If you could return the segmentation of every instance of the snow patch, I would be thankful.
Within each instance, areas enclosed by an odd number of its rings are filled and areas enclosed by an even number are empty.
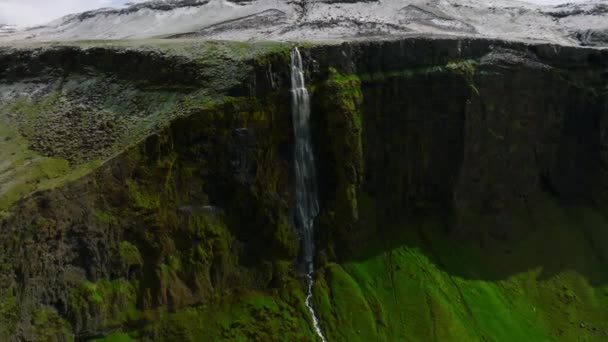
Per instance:
[[[594,0],[584,3],[553,6],[542,6],[515,0],[343,0],[158,0],[117,8],[103,9],[70,15],[52,22],[44,26],[22,30],[8,29],[0,25],[0,42],[25,41],[57,41],[99,39],[134,39],[180,37],[202,37],[214,39],[247,40],[297,40],[350,39],[373,36],[393,36],[417,34],[432,34],[495,38],[509,40],[549,42],[566,45],[579,45],[608,46],[605,36],[608,29],[608,0]]]

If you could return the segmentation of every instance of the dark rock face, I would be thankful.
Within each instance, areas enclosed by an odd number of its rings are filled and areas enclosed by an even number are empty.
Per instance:
[[[262,289],[283,284],[290,270],[281,265],[296,259],[298,240],[290,225],[289,161],[290,129],[288,91],[276,92],[278,88],[288,89],[275,55],[265,56],[264,65],[250,74],[232,75],[231,79],[249,79],[242,85],[224,87],[208,74],[218,72],[229,63],[215,69],[181,60],[179,64],[189,64],[192,68],[188,75],[173,74],[163,81],[156,77],[173,69],[170,57],[144,52],[131,60],[137,64],[161,63],[152,69],[163,69],[158,73],[141,72],[136,65],[120,67],[113,73],[106,69],[122,58],[118,51],[88,50],[60,48],[29,55],[10,51],[2,55],[3,79],[17,84],[19,74],[36,79],[61,74],[72,80],[87,74],[93,77],[114,77],[115,86],[122,82],[139,85],[127,95],[132,103],[148,89],[163,89],[178,96],[193,95],[178,105],[181,118],[155,129],[155,133],[114,157],[95,171],[59,189],[37,193],[18,202],[1,222],[2,261],[6,268],[1,280],[0,295],[8,310],[0,315],[0,334],[4,340],[63,340],[71,336],[87,339],[124,325],[136,324],[144,311],[163,307],[175,310],[191,305],[210,302],[221,293],[239,288]],[[73,116],[54,108],[42,107],[41,115],[48,121],[54,118],[75,121]],[[193,92],[192,81],[212,87],[219,104],[213,106],[208,94]],[[93,134],[71,130],[70,134],[92,142]],[[53,146],[54,132],[42,131],[46,146]],[[65,157],[55,149],[38,151],[56,158]],[[34,143],[32,149],[42,148]],[[278,72],[268,73],[274,67]]]
[[[606,46],[608,43],[608,28],[602,30],[588,30],[581,32],[575,33],[575,38],[580,41],[582,46]]]
[[[326,155],[321,160],[342,160],[360,175],[342,184],[345,175],[336,170],[335,161],[325,166],[325,189],[329,201],[350,187],[373,199],[382,218],[388,222],[397,222],[405,217],[425,212],[462,213],[473,212],[500,220],[505,212],[526,207],[529,198],[540,192],[549,192],[563,203],[605,203],[608,175],[605,171],[603,129],[607,114],[605,88],[606,51],[553,48],[549,46],[530,46],[497,42],[416,40],[341,46],[314,52],[313,57],[346,73],[356,75],[360,82],[347,92],[346,97],[361,91],[352,111],[363,122],[359,131],[363,150],[349,155]],[[351,214],[327,224],[338,228],[347,221],[341,236],[347,241],[359,235],[365,240],[364,217],[359,217],[355,195]],[[320,146],[338,145],[333,129],[328,131]],[[320,102],[317,113],[334,113],[336,109]],[[365,161],[362,167],[356,166],[362,156]]]
[[[478,31],[472,25],[455,19],[446,14],[439,11],[425,8],[421,6],[410,5],[403,7],[400,11],[401,17],[400,24],[417,24],[439,29],[445,29],[451,31],[466,33],[475,33]]]
[[[0,51],[5,53],[0,54],[0,78],[15,81],[25,78],[43,75],[50,76],[57,76],[61,73],[82,74],[86,75],[88,70],[93,70],[109,74],[122,79],[126,78],[133,81],[144,82],[151,86],[172,83],[178,83],[184,86],[198,86],[207,81],[195,63],[185,58],[167,56],[155,51],[144,51],[96,47],[88,49],[82,49],[77,47],[64,46],[56,48],[44,48],[29,50],[12,49],[4,46]],[[156,70],[152,74],[150,70]]]
[[[169,1],[148,1],[141,3],[135,3],[124,9],[105,9],[89,11],[74,15],[68,18],[65,22],[76,21],[83,21],[87,19],[92,18],[98,15],[111,15],[109,14],[125,15],[144,10],[150,10],[162,12],[165,12],[181,8],[196,7],[207,4],[210,0],[173,0]]]
[[[554,10],[546,13],[551,16],[558,19],[565,18],[582,14],[591,15],[600,15],[608,13],[608,5],[604,4],[592,4],[578,5],[570,3],[571,4],[567,4],[556,6]]]
[[[171,36],[167,38],[185,38],[205,36],[211,36],[231,31],[236,32],[242,30],[278,27],[280,25],[286,24],[287,20],[287,16],[285,12],[278,10],[267,10],[259,13],[228,21],[206,27],[196,32],[184,33]]]
[[[287,56],[285,48],[253,60],[241,84],[224,89],[222,101],[208,103],[203,96],[185,98],[181,103],[188,111],[89,173],[68,184],[22,198],[0,222],[0,300],[9,310],[0,309],[0,336],[8,340],[65,340],[72,336],[82,340],[120,329],[135,330],[159,321],[163,310],[178,311],[187,307],[219,303],[246,291],[282,292],[297,287],[295,269],[299,243],[293,227],[292,147]],[[321,182],[322,212],[317,221],[319,263],[343,259],[366,244],[366,240],[384,227],[416,215],[432,215],[457,222],[453,225],[468,238],[490,233],[508,239],[518,232],[505,217],[512,211],[525,208],[529,199],[542,192],[564,203],[606,206],[608,185],[606,127],[607,117],[608,51],[480,40],[409,39],[316,46],[303,50],[309,71],[313,103],[313,124]],[[211,64],[193,64],[185,59],[100,48],[74,52],[77,48],[0,56],[0,78],[17,82],[21,77],[46,77],[60,71],[67,78],[99,72],[153,87],[178,86],[204,88],[217,70]],[[297,311],[288,326],[294,338],[307,339],[306,319]],[[476,231],[460,218],[472,214],[488,218],[495,223],[488,231]],[[160,329],[145,331],[149,339],[177,338],[182,333]],[[285,295],[290,306],[302,301],[297,296]],[[157,73],[146,72],[140,63],[159,69]]]
[[[17,205],[15,214],[2,223],[3,260],[10,264],[16,277],[8,282],[18,284],[20,309],[17,321],[28,322],[41,305],[51,308],[71,322],[73,331],[78,338],[92,337],[117,324],[125,323],[110,318],[136,305],[142,311],[162,306],[177,309],[189,305],[206,302],[215,292],[236,287],[267,288],[273,278],[272,261],[296,259],[297,239],[290,227],[288,215],[289,189],[287,156],[281,156],[274,146],[286,145],[287,136],[266,132],[265,123],[257,122],[251,131],[239,127],[245,123],[233,116],[242,116],[254,107],[246,106],[245,113],[228,106],[212,112],[202,112],[189,119],[175,121],[169,128],[147,139],[142,145],[124,153],[95,173],[57,191],[38,194]],[[99,305],[89,301],[89,286],[97,289],[108,279],[119,279],[126,293],[102,295],[110,302]],[[23,322],[15,334],[29,340],[37,340],[36,330]],[[288,121],[271,123],[278,130],[288,130]],[[210,123],[209,118],[218,115],[223,117],[220,122]],[[212,130],[225,130],[233,134],[215,135]],[[271,187],[279,190],[271,194],[262,191]],[[284,113],[288,110],[278,106],[278,113]]]

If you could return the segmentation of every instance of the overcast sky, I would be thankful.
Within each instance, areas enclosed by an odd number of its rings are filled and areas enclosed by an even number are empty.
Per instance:
[[[65,15],[103,7],[122,5],[127,2],[143,2],[143,0],[0,0],[0,23],[5,23],[16,24],[22,26],[29,26],[42,24]]]
[[[121,5],[127,2],[142,2],[145,0],[0,0],[0,23],[6,23],[15,24],[21,26],[30,26],[42,24],[67,14],[80,12],[103,7]],[[580,2],[584,0],[527,0],[530,2],[545,4],[556,4],[568,2]]]

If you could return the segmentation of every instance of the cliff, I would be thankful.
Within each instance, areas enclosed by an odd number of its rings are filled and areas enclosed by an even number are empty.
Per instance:
[[[300,244],[293,223],[294,202],[289,67],[290,44],[208,42],[192,40],[160,41],[86,42],[1,48],[0,53],[0,339],[9,341],[132,340],[198,341],[205,340],[312,340],[316,338],[304,300],[304,279],[297,269]],[[461,38],[411,38],[327,44],[301,44],[312,101],[312,122],[321,193],[321,213],[316,222],[316,275],[313,301],[329,341],[460,340],[602,340],[608,336],[608,249],[606,121],[608,112],[608,50]]]

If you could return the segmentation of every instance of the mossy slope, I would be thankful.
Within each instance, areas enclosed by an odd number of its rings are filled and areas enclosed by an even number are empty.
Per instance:
[[[282,57],[289,46],[278,43],[174,42],[159,41],[134,42],[82,42],[71,44],[43,44],[0,49],[0,85],[0,141],[2,145],[0,171],[0,215],[7,215],[10,206],[17,200],[34,192],[55,188],[82,177],[99,166],[168,124],[174,119],[188,114],[196,108],[222,102],[225,96],[249,91],[256,93],[256,89],[241,89],[255,73],[258,65],[270,66]]]
[[[562,208],[546,197],[533,204],[534,214],[526,219],[525,226],[530,232],[515,243],[479,242],[463,242],[446,235],[446,223],[430,218],[422,218],[390,227],[386,233],[372,240],[364,250],[353,255],[351,261],[326,266],[316,287],[316,303],[329,338],[336,341],[395,340],[480,341],[602,341],[608,336],[608,274],[605,270],[607,249],[596,241],[606,240],[608,221],[604,213],[590,208]]]

